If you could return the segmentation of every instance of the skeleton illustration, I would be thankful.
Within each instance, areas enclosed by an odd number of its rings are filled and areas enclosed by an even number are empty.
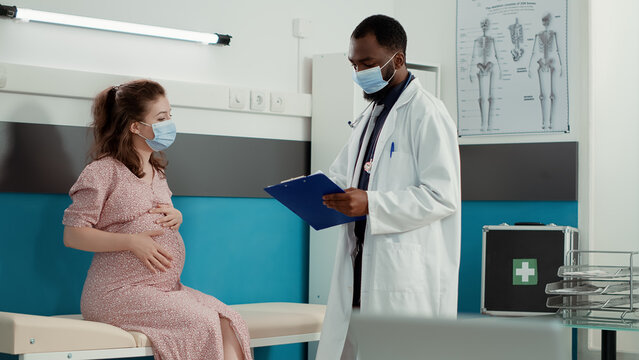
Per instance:
[[[484,19],[481,23],[481,27],[483,31],[483,35],[477,38],[474,42],[471,63],[470,61],[469,74],[470,82],[473,83],[473,77],[477,76],[479,88],[479,103],[481,115],[481,131],[488,131],[492,130],[493,106],[494,99],[492,90],[493,81],[495,70],[498,70],[500,79],[501,79],[501,68],[497,56],[497,52],[494,38],[486,35],[486,33],[489,28],[489,19]],[[496,64],[497,69],[493,69]]]
[[[551,19],[551,14],[546,14],[542,19],[542,23],[545,28],[545,30],[536,34],[531,57],[528,68],[528,76],[532,77],[532,69],[533,59],[538,65],[538,72],[540,92],[539,99],[541,104],[542,116],[542,129],[553,129],[553,114],[555,98],[555,88],[558,78],[562,76],[562,66],[558,46],[556,32],[548,29]]]
[[[524,52],[524,48],[520,48],[520,43],[522,43],[524,38],[523,33],[523,29],[522,25],[518,23],[518,18],[516,18],[516,22],[508,27],[510,31],[511,40],[515,47],[511,52],[514,61],[518,61],[522,56]]]

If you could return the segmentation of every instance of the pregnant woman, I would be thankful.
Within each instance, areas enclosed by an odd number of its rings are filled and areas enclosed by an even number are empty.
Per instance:
[[[92,151],[93,162],[87,165],[69,192],[73,202],[64,212],[64,242],[66,246],[95,253],[85,282],[81,300],[81,311],[85,319],[112,324],[125,330],[142,332],[152,341],[155,360],[182,359],[214,359],[251,359],[248,328],[237,312],[213,297],[182,285],[180,279],[185,259],[185,247],[178,230],[182,220],[181,212],[172,207],[171,194],[164,172],[166,163],[159,152],[170,146],[175,137],[175,126],[171,118],[169,102],[161,85],[149,80],[137,80],[119,86],[107,88],[96,97],[93,106],[94,145]]]

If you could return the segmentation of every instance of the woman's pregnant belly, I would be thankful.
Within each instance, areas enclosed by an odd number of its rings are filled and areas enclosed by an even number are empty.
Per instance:
[[[172,290],[177,286],[183,268],[185,256],[184,243],[178,231],[164,228],[154,222],[163,215],[145,213],[128,222],[109,226],[105,231],[117,233],[135,234],[153,230],[160,230],[164,231],[162,235],[152,237],[155,242],[172,256],[171,266],[163,272],[157,269],[154,273],[138,258],[130,251],[95,253],[84,285],[83,298],[95,295],[99,296],[126,286],[153,286],[166,291]]]

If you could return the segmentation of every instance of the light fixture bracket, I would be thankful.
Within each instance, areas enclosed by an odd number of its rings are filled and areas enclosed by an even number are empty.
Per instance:
[[[230,43],[232,36],[227,34],[224,34],[214,33],[219,36],[217,37],[219,38],[217,44],[219,45],[223,45],[227,46],[231,44]]]
[[[15,6],[9,6],[0,4],[0,16],[12,18],[15,18],[17,13],[17,7]]]

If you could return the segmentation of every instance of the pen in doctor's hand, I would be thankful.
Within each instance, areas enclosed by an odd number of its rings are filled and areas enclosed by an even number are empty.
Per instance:
[[[391,145],[390,154],[391,159],[392,157],[392,155],[394,151],[394,142],[392,142]]]

